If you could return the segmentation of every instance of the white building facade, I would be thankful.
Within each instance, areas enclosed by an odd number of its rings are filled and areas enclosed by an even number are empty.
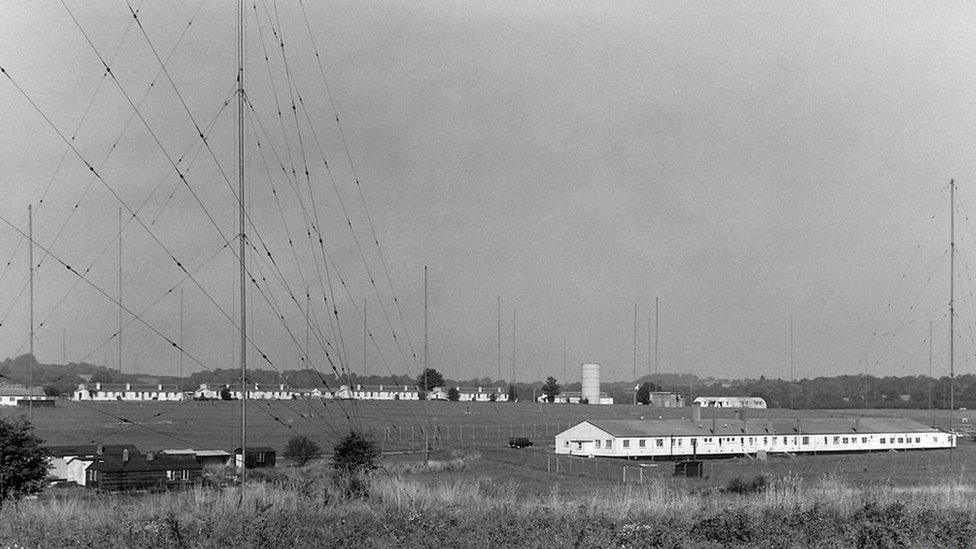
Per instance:
[[[956,436],[911,420],[895,418],[817,418],[809,419],[659,420],[586,420],[555,436],[555,453],[591,457],[615,457],[656,459],[749,455],[761,453],[822,453],[938,449],[955,448]]]

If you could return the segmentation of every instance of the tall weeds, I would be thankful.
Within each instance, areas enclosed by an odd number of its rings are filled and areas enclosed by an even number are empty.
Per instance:
[[[555,488],[544,494],[524,494],[517,483],[483,477],[448,481],[433,475],[373,474],[366,498],[348,498],[319,469],[307,466],[251,482],[242,498],[238,488],[201,487],[182,492],[135,496],[100,495],[81,492],[75,496],[29,500],[4,508],[0,520],[0,546],[46,546],[69,547],[110,546],[145,547],[271,546],[398,547],[446,545],[485,547],[563,545],[618,547],[697,545],[886,547],[895,545],[966,546],[976,533],[976,486],[954,482],[911,488],[874,487],[857,489],[831,476],[812,481],[789,477],[770,480],[764,492],[742,495],[714,491],[694,493],[673,484],[660,483],[646,486],[608,485],[590,495],[564,495]]]

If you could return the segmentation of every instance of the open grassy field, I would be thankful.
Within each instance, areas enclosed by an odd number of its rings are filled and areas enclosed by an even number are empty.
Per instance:
[[[392,463],[415,459],[425,446],[425,435],[435,453],[455,449],[476,450],[485,455],[477,473],[498,478],[517,478],[528,491],[542,493],[555,486],[571,492],[603,484],[622,482],[621,468],[629,465],[628,480],[636,479],[637,464],[618,460],[585,460],[562,457],[560,475],[553,472],[555,462],[546,460],[554,434],[586,418],[688,417],[691,409],[661,409],[623,405],[601,406],[434,402],[269,401],[248,403],[248,444],[283,449],[288,439],[298,434],[307,435],[327,450],[352,426],[371,429]],[[174,403],[83,403],[58,401],[56,408],[35,408],[33,422],[39,435],[49,444],[132,443],[144,450],[184,448],[233,450],[240,443],[240,403],[219,401]],[[673,466],[668,463],[643,463],[645,476],[673,483],[686,483],[690,489],[721,485],[737,475],[743,478],[760,474],[770,478],[791,477],[814,479],[830,475],[854,484],[927,485],[950,479],[963,482],[976,481],[976,444],[962,439],[950,459],[949,451],[928,451],[820,456],[772,457],[765,461],[743,458],[706,462],[705,479],[672,479]],[[752,417],[908,416],[930,425],[948,425],[947,411],[905,410],[748,410]],[[525,435],[537,442],[534,449],[514,451],[507,448],[508,436]],[[703,417],[733,418],[733,410],[705,410]],[[24,409],[2,409],[0,418],[24,414]],[[955,426],[959,426],[968,412],[957,412]]]

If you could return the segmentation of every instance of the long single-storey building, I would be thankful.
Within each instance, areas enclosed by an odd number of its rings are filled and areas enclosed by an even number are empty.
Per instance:
[[[555,453],[591,457],[613,457],[659,459],[698,457],[724,457],[760,453],[821,453],[954,448],[956,444],[955,435],[907,419],[893,418],[710,419],[618,420],[586,420],[556,435]]]
[[[760,397],[719,396],[717,397],[700,396],[693,400],[693,404],[705,408],[711,407],[718,408],[749,408],[766,409],[767,405],[766,401]]]

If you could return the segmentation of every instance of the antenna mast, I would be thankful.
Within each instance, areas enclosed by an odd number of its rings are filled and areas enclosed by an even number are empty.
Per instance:
[[[950,331],[949,344],[950,386],[949,419],[950,443],[954,437],[953,428],[954,388],[954,257],[955,253],[954,230],[954,191],[955,189],[954,180],[950,180],[950,285],[949,318]],[[950,465],[952,462],[952,445],[950,445],[949,459]]]
[[[654,336],[654,364],[655,374],[658,375],[660,374],[659,368],[658,357],[658,343],[659,309],[659,298],[655,296],[655,313]],[[660,384],[660,381],[657,382]]]
[[[638,378],[637,373],[637,332],[638,310],[638,306],[636,302],[634,306],[633,339],[633,377],[635,384]],[[635,405],[636,403],[636,392],[635,394]]]
[[[179,343],[180,347],[179,358],[179,367],[180,389],[181,395],[183,391],[183,351],[184,347],[183,332],[183,312],[184,290],[181,286],[180,291],[179,314]]]
[[[501,331],[501,321],[500,304],[501,300],[500,296],[497,296],[497,306],[496,310],[497,326],[496,349],[497,375],[497,380],[501,381],[501,347],[500,343]]]
[[[427,278],[428,268],[425,264],[424,269],[424,370],[423,374],[424,378],[424,389],[425,391],[429,389],[427,375],[428,377],[428,306],[427,283]]]
[[[237,78],[238,112],[238,169],[239,237],[240,327],[241,336],[240,363],[241,405],[241,447],[240,480],[243,498],[246,478],[246,409],[247,393],[246,389],[247,373],[246,279],[246,272],[245,183],[245,146],[244,141],[245,133],[244,120],[245,108],[244,75],[244,55],[245,11],[244,0],[238,0],[238,74]]]
[[[795,408],[794,403],[794,384],[795,380],[794,375],[794,327],[793,316],[790,314],[790,406],[791,410]]]
[[[118,313],[118,369],[120,376],[122,372],[122,316],[123,312],[122,289],[122,278],[123,274],[122,265],[122,210],[120,206],[118,210],[118,300],[119,304]]]
[[[33,241],[32,230],[32,207],[29,203],[28,208],[28,237],[29,243],[28,247],[29,253],[29,315],[30,328],[29,333],[29,351],[28,374],[28,398],[29,418],[33,420],[33,373],[34,351],[34,286],[33,282],[34,278]]]

